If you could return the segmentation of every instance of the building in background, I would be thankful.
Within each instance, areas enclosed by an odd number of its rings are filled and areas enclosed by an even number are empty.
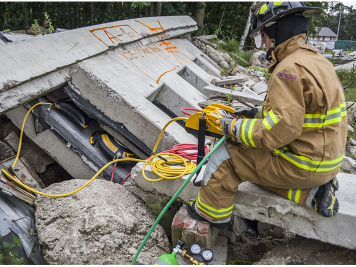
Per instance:
[[[336,38],[337,40],[337,34],[334,33],[331,29],[327,27],[322,27],[319,31],[319,27],[315,27],[318,33],[314,35],[314,34],[308,36],[308,43],[320,49],[321,50],[330,49],[334,49]]]

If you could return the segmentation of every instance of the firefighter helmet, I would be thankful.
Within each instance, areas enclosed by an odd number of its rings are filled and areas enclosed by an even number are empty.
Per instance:
[[[255,38],[256,36],[260,34],[260,30],[264,27],[268,27],[274,24],[278,20],[288,15],[296,13],[301,15],[307,18],[311,16],[316,15],[322,12],[322,9],[317,7],[308,7],[302,2],[284,2],[267,2],[258,8],[251,10],[252,14],[251,19],[251,24],[252,32],[250,35],[251,38]]]

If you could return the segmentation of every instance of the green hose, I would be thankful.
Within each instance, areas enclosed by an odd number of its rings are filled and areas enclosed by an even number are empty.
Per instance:
[[[143,247],[153,231],[157,224],[158,224],[160,220],[173,202],[178,196],[191,179],[196,172],[200,169],[205,162],[218,147],[225,141],[226,137],[224,135],[221,139],[208,154],[207,156],[203,158],[203,159],[195,169],[190,175],[188,178],[183,184],[177,191],[161,212],[152,226],[144,239],[136,253],[131,265],[134,265]]]

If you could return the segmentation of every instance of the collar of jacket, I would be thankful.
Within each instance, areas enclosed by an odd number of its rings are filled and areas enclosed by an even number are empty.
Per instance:
[[[305,42],[306,34],[299,34],[287,40],[281,44],[276,47],[272,52],[272,63],[269,68],[267,73],[272,73],[274,69],[277,65],[280,62],[287,56],[295,51],[302,46]]]

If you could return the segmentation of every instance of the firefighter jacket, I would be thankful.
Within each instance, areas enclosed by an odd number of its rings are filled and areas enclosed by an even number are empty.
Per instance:
[[[347,136],[347,128],[346,105],[343,90],[332,64],[313,48],[305,44],[305,34],[300,34],[289,39],[275,48],[272,54],[273,61],[267,72],[272,73],[269,81],[267,97],[262,110],[262,118],[240,119],[235,124],[235,138],[246,145],[270,151],[276,156],[284,158],[287,165],[291,164],[306,171],[321,172],[338,171],[344,156]]]

